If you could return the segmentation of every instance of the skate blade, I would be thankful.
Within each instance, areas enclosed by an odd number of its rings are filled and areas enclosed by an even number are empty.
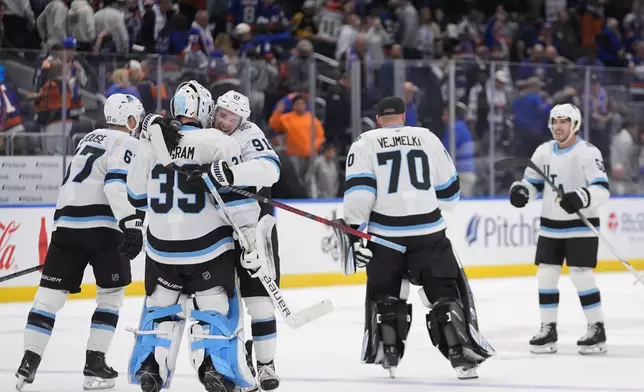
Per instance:
[[[455,368],[457,375],[458,378],[462,380],[469,379],[474,379],[478,378],[477,369],[476,367],[472,367],[468,368],[460,366],[460,367]]]
[[[590,346],[578,346],[578,350],[579,354],[584,355],[594,355],[603,354],[607,353],[606,343],[598,343],[598,344]]]
[[[18,378],[18,379],[16,383],[15,388],[18,391],[22,391],[23,387],[27,384],[28,384],[25,377],[20,375],[16,377]]]
[[[99,377],[91,376],[86,376],[83,385],[83,390],[97,390],[110,389],[115,386],[115,379],[104,379]]]
[[[395,379],[396,375],[396,372],[397,368],[395,367],[391,367],[387,369],[389,374],[390,378]]]
[[[557,352],[557,347],[556,343],[548,343],[546,344],[541,346],[531,345],[530,348],[530,352],[534,354],[553,354]]]

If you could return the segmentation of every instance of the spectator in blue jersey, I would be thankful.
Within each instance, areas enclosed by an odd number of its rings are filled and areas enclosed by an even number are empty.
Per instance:
[[[442,143],[452,156],[459,176],[461,196],[468,197],[474,195],[474,190],[476,182],[475,147],[471,133],[466,124],[465,119],[467,108],[463,103],[459,102],[455,106],[454,138],[455,150],[450,152],[451,136],[451,132],[449,120],[449,108],[444,109],[441,119],[445,125],[442,139]]]
[[[529,157],[538,146],[550,138],[550,134],[547,130],[547,121],[551,107],[545,100],[540,92],[543,85],[542,81],[537,77],[532,77],[516,83],[520,90],[519,96],[513,101],[512,106],[514,121],[514,146],[518,157]]]
[[[605,66],[612,67],[620,67],[624,65],[625,54],[623,46],[622,38],[619,26],[619,22],[613,18],[608,18],[605,26],[600,34],[595,37],[598,53],[598,58],[603,62]]]
[[[417,87],[410,82],[408,81],[403,83],[403,100],[406,106],[405,115],[405,126],[418,126],[418,115],[416,105],[414,99],[415,94],[419,91]]]
[[[280,5],[276,4],[275,0],[263,0],[263,3],[260,8],[259,17],[267,18],[268,22],[268,31],[271,33],[278,33],[287,32],[289,25],[289,21]]]
[[[204,10],[196,12],[195,18],[188,33],[189,37],[189,46],[198,45],[199,50],[209,57],[215,49],[213,36],[208,27],[208,12]]]
[[[129,70],[122,68],[114,71],[111,78],[114,83],[113,85],[109,87],[105,93],[105,96],[108,97],[114,94],[120,93],[121,94],[129,94],[141,99],[140,95],[138,91],[135,86],[131,84],[129,76]]]
[[[543,76],[543,72],[545,72],[544,67],[543,67],[546,62],[545,55],[545,49],[543,45],[539,44],[535,44],[530,51],[530,57],[522,61],[519,70],[519,74],[516,80],[526,80],[532,77],[537,76]]]
[[[241,24],[247,24],[252,31],[261,7],[261,0],[230,0],[227,24],[227,31],[230,35],[234,31],[235,27]]]
[[[554,46],[559,52],[560,46],[558,37],[553,34],[553,27],[551,23],[547,22],[543,26],[539,38],[537,39],[537,43],[542,45],[545,49],[549,46]]]

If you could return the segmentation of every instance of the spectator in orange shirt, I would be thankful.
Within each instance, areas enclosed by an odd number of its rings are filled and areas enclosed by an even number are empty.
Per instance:
[[[298,95],[293,98],[293,111],[284,114],[284,103],[280,102],[276,110],[271,116],[269,120],[269,126],[276,132],[286,134],[286,154],[292,157],[302,158],[293,161],[301,161],[296,166],[299,174],[303,175],[305,172],[305,165],[306,159],[314,155],[324,141],[324,130],[318,118],[313,118],[311,113],[306,109],[306,101],[303,96]],[[312,150],[312,122],[315,129],[315,141],[314,146],[315,150]]]

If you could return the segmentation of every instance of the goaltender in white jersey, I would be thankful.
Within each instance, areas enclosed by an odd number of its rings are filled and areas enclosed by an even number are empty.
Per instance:
[[[578,349],[581,354],[606,353],[606,338],[599,290],[596,284],[593,270],[597,264],[598,239],[591,229],[585,225],[576,213],[581,212],[596,229],[600,228],[598,209],[610,197],[609,184],[601,153],[596,147],[578,137],[577,133],[581,126],[581,114],[578,108],[571,104],[555,105],[550,113],[549,127],[554,139],[539,146],[531,159],[563,193],[561,197],[532,169],[528,167],[522,180],[514,183],[510,190],[510,200],[513,207],[522,208],[539,193],[543,194],[540,231],[536,251],[535,262],[538,266],[537,274],[541,320],[541,329],[530,341],[532,353],[552,353],[557,351],[557,311],[559,300],[558,282],[564,260],[570,269],[570,276],[577,289],[580,301],[588,322],[587,334],[577,341]]]

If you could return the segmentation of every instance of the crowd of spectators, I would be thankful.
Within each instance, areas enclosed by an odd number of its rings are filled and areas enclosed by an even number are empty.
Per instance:
[[[0,61],[19,61],[34,68],[29,86],[17,85],[0,71],[1,114],[0,154],[60,154],[73,152],[75,137],[100,124],[100,105],[89,104],[88,98],[122,92],[140,97],[147,112],[168,110],[168,95],[182,79],[197,79],[216,96],[234,87],[250,96],[252,119],[264,129],[282,155],[284,181],[276,188],[279,197],[331,197],[342,195],[342,159],[356,134],[375,125],[374,104],[385,95],[400,95],[407,104],[406,124],[426,127],[437,134],[454,155],[465,196],[503,192],[509,179],[501,175],[490,190],[486,160],[490,153],[529,156],[537,145],[550,138],[547,123],[549,109],[556,103],[572,102],[585,114],[585,135],[602,150],[618,193],[641,192],[644,163],[642,147],[644,120],[639,110],[644,104],[644,1],[612,2],[601,0],[347,0],[117,0],[0,0]],[[42,134],[34,139],[9,136],[24,131]],[[359,112],[360,124],[355,124],[353,112]],[[55,135],[71,136],[61,143]],[[454,122],[450,121],[450,106],[454,108]]]

